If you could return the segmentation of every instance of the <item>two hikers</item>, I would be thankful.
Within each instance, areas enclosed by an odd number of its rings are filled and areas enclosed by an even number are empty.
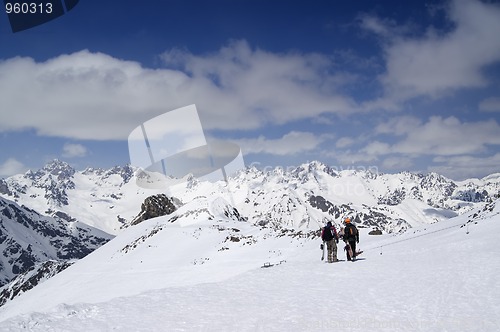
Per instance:
[[[356,256],[356,244],[359,243],[359,234],[358,230],[354,224],[352,224],[350,218],[346,218],[345,221],[345,227],[343,233],[343,239],[345,243],[346,241],[346,247],[344,248],[346,251],[348,261],[355,260]]]
[[[352,223],[349,217],[344,220],[345,228],[341,228],[338,234],[335,228],[330,221],[327,224],[322,230],[321,239],[325,242],[327,246],[328,256],[328,263],[338,262],[337,253],[337,245],[341,237],[346,244],[344,248],[346,252],[348,262],[349,261],[354,261],[358,252],[356,250],[356,244],[359,243],[359,233],[357,227]]]
[[[325,227],[323,228],[321,236],[322,240],[326,243],[327,247],[328,257],[328,263],[338,262],[337,253],[337,243],[339,242],[339,238],[337,232],[335,228],[330,221],[329,221]]]

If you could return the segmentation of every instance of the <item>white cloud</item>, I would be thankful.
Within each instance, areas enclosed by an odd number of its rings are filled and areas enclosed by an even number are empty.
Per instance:
[[[369,155],[375,155],[373,156],[384,155],[390,153],[391,149],[390,145],[386,143],[378,141],[375,141],[368,144],[368,145],[361,149],[361,152],[365,153]]]
[[[393,37],[393,33],[394,29],[390,26],[394,26],[394,22],[390,21],[384,21],[377,17],[369,15],[362,15],[360,18],[360,24],[362,28],[372,32],[383,37],[388,38]]]
[[[338,140],[337,140],[336,144],[335,144],[337,148],[345,148],[350,146],[355,143],[355,140],[349,137],[343,137]]]
[[[231,43],[213,54],[198,56],[187,52],[171,51],[162,55],[167,65],[178,69],[148,69],[135,62],[122,60],[100,53],[93,53],[86,50],[67,55],[62,55],[44,62],[35,62],[32,58],[18,57],[0,61],[0,114],[2,118],[0,131],[19,130],[34,128],[39,135],[98,140],[124,139],[136,126],[153,117],[182,106],[197,104],[205,129],[254,129],[264,125],[280,124],[303,119],[313,119],[321,114],[334,113],[346,113],[355,109],[355,102],[335,92],[344,79],[345,75],[336,76],[326,69],[331,67],[332,61],[326,56],[315,54],[287,53],[279,54],[251,48],[245,41]]]
[[[437,116],[433,116],[427,122],[415,127],[410,128],[405,138],[391,147],[391,152],[396,153],[423,155],[443,155],[448,156],[466,154],[476,154],[487,151],[489,145],[500,145],[500,126],[495,120],[472,122],[462,122],[455,117],[449,117],[445,118]]]
[[[411,158],[410,158],[403,156],[392,156],[383,160],[382,165],[384,168],[394,170],[407,170],[411,168],[414,164]]]
[[[386,73],[380,77],[381,81],[385,88],[387,99],[400,102],[418,96],[438,97],[465,88],[474,88],[486,86],[489,82],[483,71],[485,67],[500,61],[500,39],[497,34],[500,29],[500,6],[495,3],[488,3],[472,0],[453,0],[447,8],[446,16],[455,27],[449,32],[436,32],[431,26],[423,37],[394,35],[390,27],[381,20],[367,16],[362,22],[362,27],[378,34],[385,40],[384,49],[386,60]]]
[[[88,153],[88,151],[86,147],[80,144],[65,143],[63,147],[63,151],[62,156],[68,158],[81,157],[85,157]]]
[[[283,156],[284,155],[292,155],[303,152],[315,150],[326,138],[326,136],[319,137],[309,132],[301,132],[293,131],[277,139],[269,139],[261,136],[255,139],[244,139],[234,140],[235,143],[239,144],[242,150],[243,154],[254,154],[263,153]]]
[[[2,177],[6,177],[26,172],[28,169],[25,165],[14,158],[9,158],[2,164],[0,164],[0,176]]]
[[[494,120],[471,122],[462,122],[454,116],[447,117],[431,116],[426,123],[414,117],[401,116],[382,123],[375,128],[375,134],[391,135],[395,137],[388,139],[394,143],[388,144],[377,141],[371,143],[362,150],[368,154],[381,155],[393,154],[395,153],[415,156],[424,155],[438,155],[447,156],[467,154],[477,154],[486,152],[491,145],[500,146],[500,125]]]
[[[484,99],[479,105],[479,109],[480,111],[489,112],[500,112],[500,98],[498,97],[489,97],[491,98]]]
[[[359,16],[360,26],[364,29],[373,33],[385,39],[393,39],[402,36],[406,33],[411,32],[413,28],[412,24],[408,23],[404,25],[398,25],[396,21],[386,18],[382,18],[367,14],[363,14]]]
[[[500,155],[497,151],[500,146],[500,125],[496,120],[480,121],[462,121],[453,116],[447,117],[433,116],[424,121],[410,116],[399,116],[387,120],[376,126],[372,134],[366,140],[366,145],[359,149],[350,149],[331,152],[327,156],[335,158],[340,164],[376,164],[387,170],[399,171],[417,168],[437,172],[454,179],[463,179],[474,176],[483,176],[500,171]],[[349,148],[348,144],[337,148]],[[427,160],[427,164],[423,164],[423,160]]]
[[[370,167],[373,165],[367,165],[367,163],[373,163],[377,161],[378,157],[372,154],[373,155],[358,151],[347,150],[343,151],[332,151],[325,153],[326,157],[334,158],[339,165],[343,165],[360,166],[361,163],[365,167]]]
[[[162,57],[166,64],[180,66],[190,75],[192,84],[212,84],[212,89],[198,91],[207,101],[218,100],[219,107],[212,107],[211,116],[213,122],[239,122],[238,127],[256,128],[263,123],[282,123],[307,118],[311,119],[323,113],[347,113],[356,107],[351,100],[335,92],[335,88],[343,83],[349,84],[352,79],[344,74],[332,75],[326,70],[332,66],[331,58],[318,54],[303,54],[297,53],[277,54],[258,49],[253,51],[245,41],[236,41],[223,48],[219,52],[203,56],[197,56],[188,52],[176,50],[164,53]]]
[[[415,130],[422,125],[422,120],[412,116],[395,116],[385,121],[375,127],[375,134],[386,134],[395,135],[399,136],[404,135]]]
[[[373,135],[366,139],[366,145],[359,149],[340,150],[328,153],[327,156],[335,158],[341,164],[377,163],[386,170],[406,170],[418,167],[443,174],[452,178],[459,179],[479,174],[486,175],[493,172],[500,172],[498,159],[500,155],[487,156],[500,147],[500,125],[494,120],[470,122],[461,121],[454,117],[446,117],[432,116],[426,122],[413,117],[403,116],[393,118],[375,127]],[[417,158],[429,158],[429,167],[423,166]],[[350,146],[341,144],[337,148],[347,148]]]
[[[433,171],[456,180],[462,180],[473,177],[482,177],[494,173],[500,172],[500,152],[494,155],[485,157],[467,156],[435,157],[433,161],[438,164],[429,167],[429,171]]]

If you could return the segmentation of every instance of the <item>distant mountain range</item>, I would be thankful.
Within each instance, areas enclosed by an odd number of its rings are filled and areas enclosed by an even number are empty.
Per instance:
[[[145,198],[160,193],[174,196],[184,203],[191,201],[194,197],[219,195],[226,198],[251,223],[276,227],[303,229],[317,229],[328,219],[340,223],[341,219],[348,215],[355,217],[359,225],[378,228],[387,232],[399,232],[415,225],[443,220],[469,210],[476,204],[488,202],[500,195],[500,172],[481,179],[471,179],[463,181],[453,181],[435,173],[423,174],[405,172],[394,174],[380,174],[369,171],[344,170],[339,171],[319,162],[304,164],[288,171],[277,168],[266,173],[254,168],[248,168],[226,183],[205,183],[188,176],[183,185],[156,190],[139,188],[135,183],[135,171],[131,166],[115,167],[108,170],[89,168],[83,171],[76,171],[65,162],[54,160],[38,171],[0,179],[0,195],[4,198],[25,206],[47,216],[82,222],[112,234],[116,234],[136,217]]]
[[[144,189],[136,185],[135,170],[132,166],[115,167],[108,170],[90,168],[78,172],[65,162],[54,160],[40,170],[0,180],[0,284],[4,285],[31,268],[50,270],[44,264],[48,261],[61,262],[64,267],[66,262],[83,257],[122,232],[124,228],[146,219],[143,204],[148,197],[159,194],[171,197],[172,208],[158,207],[154,210],[173,211],[173,207],[181,209],[183,217],[205,215],[209,220],[221,215],[236,221],[286,234],[313,234],[329,220],[340,227],[344,218],[350,216],[359,227],[389,233],[403,232],[413,227],[442,221],[487,205],[500,196],[500,174],[493,174],[482,179],[453,181],[435,173],[421,174],[406,172],[395,174],[380,174],[370,171],[343,170],[339,171],[319,162],[311,162],[286,171],[278,168],[265,173],[253,167],[243,170],[228,182],[201,182],[188,175],[182,184],[162,189]],[[59,264],[50,264],[52,270],[59,269]],[[165,200],[150,200],[164,205]]]

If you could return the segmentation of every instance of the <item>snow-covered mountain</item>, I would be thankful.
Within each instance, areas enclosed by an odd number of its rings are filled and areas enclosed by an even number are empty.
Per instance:
[[[272,227],[310,230],[319,228],[328,219],[339,225],[342,218],[348,215],[356,218],[356,222],[363,227],[377,228],[387,232],[400,232],[415,226],[444,220],[471,210],[477,205],[483,205],[500,195],[500,173],[483,178],[456,182],[434,173],[425,175],[406,172],[395,174],[381,174],[371,171],[342,170],[337,171],[319,162],[311,162],[287,171],[277,168],[266,173],[251,167],[242,171],[227,184],[222,182],[214,183],[200,182],[188,176],[184,184],[162,189],[144,189],[137,186],[133,168],[129,166],[117,167],[107,170],[89,168],[80,172],[73,169],[66,163],[55,160],[40,170],[0,180],[0,195],[49,216],[60,215],[69,220],[77,220],[115,235],[137,216],[144,201],[149,196],[164,193],[179,200],[181,204],[189,202],[199,196],[220,196],[232,204],[250,223]]]
[[[25,272],[37,264],[49,260],[60,260],[64,261],[82,258],[109,240],[112,236],[104,232],[82,223],[65,219],[58,216],[50,217],[42,215],[35,211],[0,197],[0,286],[4,285],[20,273]]]
[[[108,233],[116,233],[125,220],[121,217],[121,213],[131,212],[126,217],[130,219],[140,206],[147,193],[140,197],[133,195],[122,200],[124,193],[133,194],[137,187],[130,182],[134,172],[129,166],[117,167],[107,170],[89,168],[80,172],[75,171],[69,164],[55,159],[37,172],[29,171],[23,175],[18,175],[0,180],[0,193],[3,197],[29,207],[47,216],[59,215],[69,220],[77,220],[98,228]]]

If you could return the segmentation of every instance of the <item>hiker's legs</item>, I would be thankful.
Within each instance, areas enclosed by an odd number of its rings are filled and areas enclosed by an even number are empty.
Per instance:
[[[333,250],[334,240],[329,240],[331,241],[327,241],[328,258],[328,262],[331,263],[333,262],[334,252]]]
[[[352,253],[352,258],[355,258],[356,256],[356,242],[355,240],[353,241],[349,241],[349,243],[351,247],[353,254]]]

